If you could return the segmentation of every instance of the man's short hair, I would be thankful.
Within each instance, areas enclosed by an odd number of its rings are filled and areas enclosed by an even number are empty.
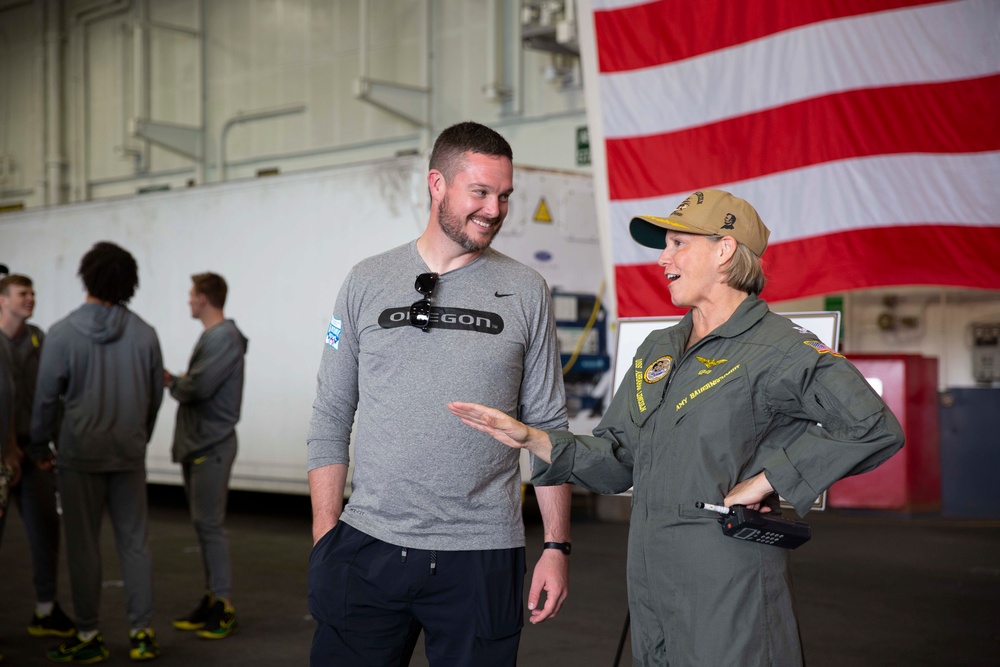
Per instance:
[[[194,291],[205,296],[209,304],[216,308],[221,309],[224,307],[228,290],[227,284],[224,278],[217,274],[209,272],[191,275]]]
[[[442,131],[436,140],[430,156],[430,169],[436,169],[444,175],[449,182],[459,170],[465,153],[470,152],[499,157],[505,157],[512,161],[512,150],[508,142],[498,133],[490,128],[476,122],[466,121],[451,126]]]
[[[19,274],[10,274],[0,279],[0,294],[9,295],[10,287],[16,285],[30,288],[33,287],[33,282],[29,277]]]
[[[82,257],[78,273],[89,295],[102,301],[123,305],[127,304],[134,295],[139,283],[137,262],[128,251],[113,243],[104,241],[97,243]]]

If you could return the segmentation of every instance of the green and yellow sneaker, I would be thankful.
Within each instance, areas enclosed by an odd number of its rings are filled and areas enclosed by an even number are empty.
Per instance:
[[[197,637],[208,639],[221,639],[229,636],[237,630],[237,620],[235,610],[228,601],[220,598],[215,601],[210,610],[209,615],[202,629],[196,631]]]
[[[27,627],[28,632],[34,637],[55,637],[66,638],[73,637],[76,633],[76,629],[72,620],[67,616],[56,601],[51,612],[45,616],[41,616],[35,611]]]
[[[99,633],[88,640],[81,639],[78,633],[71,638],[46,654],[48,659],[54,662],[82,664],[94,664],[102,662],[108,659],[110,654],[105,645],[102,637]]]
[[[129,655],[131,660],[136,661],[145,661],[157,658],[160,654],[160,649],[158,644],[155,639],[155,633],[150,627],[145,629],[130,631],[130,650]]]
[[[172,622],[173,627],[179,630],[188,631],[193,631],[202,629],[209,617],[213,605],[216,601],[214,597],[210,592],[206,592],[195,609],[186,616],[174,619]]]

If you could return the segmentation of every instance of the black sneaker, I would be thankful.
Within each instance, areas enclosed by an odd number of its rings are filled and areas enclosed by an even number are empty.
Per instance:
[[[48,659],[55,662],[82,664],[94,664],[107,660],[110,654],[105,645],[102,637],[99,633],[87,641],[82,640],[77,632],[72,638],[46,653]]]
[[[198,630],[202,629],[209,617],[215,598],[211,593],[206,592],[195,609],[191,613],[186,616],[172,620],[172,626],[179,630],[190,631]]]
[[[196,632],[197,637],[208,639],[222,639],[234,633],[237,629],[237,621],[235,611],[228,601],[223,599],[216,599],[211,608],[209,617],[206,621],[204,627]]]
[[[160,649],[158,644],[155,639],[155,632],[151,629],[138,630],[130,632],[130,650],[129,655],[131,660],[136,661],[144,661],[154,659],[160,655]]]
[[[76,635],[76,629],[74,623],[62,610],[57,601],[49,615],[40,617],[35,611],[27,628],[28,632],[34,637],[55,637],[68,638]]]

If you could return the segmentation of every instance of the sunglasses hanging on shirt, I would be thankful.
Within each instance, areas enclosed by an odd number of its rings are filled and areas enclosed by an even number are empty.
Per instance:
[[[424,332],[428,332],[430,325],[431,297],[438,281],[439,274],[431,272],[417,275],[414,288],[419,293],[424,295],[423,299],[415,302],[410,306],[409,317],[409,321],[411,325],[421,329]]]

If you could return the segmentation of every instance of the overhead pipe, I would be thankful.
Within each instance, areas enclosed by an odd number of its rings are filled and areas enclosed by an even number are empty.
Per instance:
[[[77,150],[76,158],[78,163],[75,172],[75,192],[78,200],[89,200],[89,153],[90,149],[89,124],[89,88],[88,37],[87,32],[89,25],[104,18],[129,11],[132,4],[131,0],[112,0],[106,4],[87,7],[76,12],[72,16],[71,40],[76,34],[76,59],[78,68],[77,96],[80,107],[79,113],[74,116],[78,119],[76,137]]]
[[[150,95],[149,91],[150,69],[150,54],[149,43],[146,25],[149,17],[148,0],[136,0],[139,15],[133,25],[132,38],[132,99],[131,118],[137,118],[148,119],[150,115]],[[146,174],[149,170],[151,145],[149,141],[145,140],[137,151],[135,169],[136,174]],[[129,123],[126,122],[125,135],[126,146],[130,141],[128,127]]]
[[[45,85],[46,93],[45,116],[45,177],[46,189],[44,203],[49,206],[62,203],[65,165],[66,161],[62,137],[62,98],[61,94],[63,81],[62,61],[60,49],[61,45],[62,0],[48,0],[45,7]]]
[[[376,80],[369,77],[369,26],[370,4],[369,0],[359,0],[359,75],[355,83],[355,97],[403,119],[426,131],[433,124],[430,81],[431,0],[425,0],[425,21],[422,27],[424,51],[423,67],[424,86]]]
[[[225,182],[227,178],[226,167],[226,142],[228,133],[234,125],[286,115],[304,112],[307,107],[303,104],[300,104],[248,112],[239,112],[224,123],[221,132],[217,155],[217,163],[219,175],[219,181]]]
[[[208,55],[207,46],[206,0],[199,0],[198,12],[199,20],[199,56],[201,72],[200,87],[201,134],[203,143],[202,159],[197,162],[196,183],[203,184],[207,182],[209,145],[208,128],[208,66],[207,59]]]
[[[510,92],[505,85],[504,76],[505,72],[503,47],[505,31],[504,21],[500,14],[501,0],[488,0],[486,9],[487,21],[485,53],[487,60],[485,70],[490,79],[483,87],[483,93],[488,101],[502,103]]]

